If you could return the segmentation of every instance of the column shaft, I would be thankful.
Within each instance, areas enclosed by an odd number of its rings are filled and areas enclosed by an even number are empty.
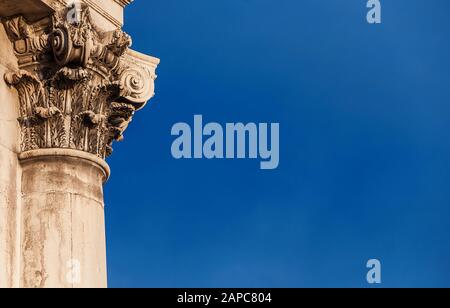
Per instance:
[[[102,185],[108,175],[108,167],[103,161],[90,154],[78,151],[66,149],[47,149],[22,153],[20,157],[23,170],[22,183],[22,211],[21,218],[22,224],[21,237],[22,253],[21,257],[22,287],[106,287],[106,257],[104,219],[104,209]]]

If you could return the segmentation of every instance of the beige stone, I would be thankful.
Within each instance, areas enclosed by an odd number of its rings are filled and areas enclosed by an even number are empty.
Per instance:
[[[21,15],[31,21],[34,21],[48,15],[51,10],[50,4],[59,2],[51,0],[50,1],[24,0],[0,0],[0,16],[4,17],[7,16]]]
[[[0,77],[0,102],[1,106],[0,111],[0,137],[0,287],[11,287],[18,286],[18,282],[19,278],[18,269],[19,248],[17,239],[19,226],[18,221],[18,212],[20,193],[20,177],[21,173],[17,155],[19,147],[19,126],[17,122],[18,114],[18,99],[16,91],[8,87]],[[4,74],[10,70],[18,69],[17,62],[12,48],[3,27],[0,27],[0,43],[2,47],[0,50],[0,76],[4,76]]]
[[[0,15],[3,25],[0,30],[0,77],[0,94],[2,106],[0,110],[0,249],[0,287],[107,287],[103,194],[103,183],[107,180],[110,170],[104,159],[112,152],[112,143],[121,139],[136,111],[140,110],[154,94],[154,82],[159,59],[130,50],[131,38],[119,29],[123,23],[123,9],[132,0],[84,0],[79,23],[71,23],[66,18],[68,9],[66,0],[0,0]]]
[[[103,192],[102,185],[109,173],[107,165],[99,158],[91,154],[68,149],[41,149],[30,151],[20,155],[23,168],[22,184],[23,204],[21,219],[21,261],[22,273],[21,286],[26,287],[106,287],[106,269]],[[71,279],[72,264],[79,266],[78,279]]]

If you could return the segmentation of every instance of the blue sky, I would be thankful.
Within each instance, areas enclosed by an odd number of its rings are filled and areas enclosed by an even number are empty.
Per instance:
[[[450,3],[446,0],[420,1],[383,1],[382,25],[369,25],[366,21],[366,0],[137,0],[126,9],[126,30],[134,39],[133,49],[161,58],[155,97],[145,109],[137,113],[125,136],[125,142],[115,144],[114,154],[109,160],[113,175],[105,187],[109,283],[111,287],[367,287],[365,263],[374,257],[382,262],[382,287],[450,287],[450,20],[448,14]],[[280,122],[280,164],[277,170],[260,170],[258,160],[174,160],[171,155],[171,126],[177,122],[193,122],[193,114],[202,114],[205,122]]]

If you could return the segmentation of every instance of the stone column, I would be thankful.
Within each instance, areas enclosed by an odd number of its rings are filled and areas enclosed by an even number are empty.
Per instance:
[[[109,175],[109,169],[107,164],[96,156],[85,152],[69,149],[39,149],[21,153],[20,158],[23,170],[22,177],[22,275],[22,283],[24,287],[106,287],[106,265],[104,223],[104,210],[102,185]]]
[[[15,230],[5,247],[16,247],[16,253],[10,261],[15,267],[8,276],[18,277],[17,282],[7,284],[0,282],[0,286],[39,287],[107,287],[103,192],[103,183],[108,179],[110,171],[105,159],[112,153],[112,142],[123,140],[123,134],[135,114],[154,94],[155,71],[160,60],[139,53],[130,49],[131,38],[121,30],[108,30],[96,23],[91,12],[92,7],[97,15],[102,12],[101,1],[91,0],[73,10],[58,0],[28,0],[21,3],[40,3],[39,18],[30,13],[8,16],[1,19],[18,65],[4,74],[5,84],[17,90],[18,163],[20,192],[12,216],[17,220]],[[131,1],[107,0],[123,6]],[[0,223],[10,218],[0,217]]]
[[[8,38],[2,26],[0,24],[0,124],[0,287],[8,287],[17,286],[19,278],[16,270],[19,264],[18,259],[19,250],[17,238],[19,225],[18,222],[18,210],[20,202],[20,179],[21,173],[17,155],[19,146],[19,131],[17,122],[18,112],[18,100],[16,91],[10,88],[3,82],[1,77],[10,70],[14,70],[18,69],[17,62],[14,55],[13,49],[10,45]]]

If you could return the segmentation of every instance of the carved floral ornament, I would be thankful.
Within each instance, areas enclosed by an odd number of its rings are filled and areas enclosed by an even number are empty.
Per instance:
[[[21,152],[42,148],[68,148],[88,152],[104,158],[112,153],[112,141],[123,139],[123,133],[131,121],[135,111],[141,109],[154,94],[155,69],[160,60],[130,50],[131,38],[121,30],[106,32],[99,31],[92,21],[88,8],[83,5],[80,22],[70,23],[66,20],[67,9],[57,12],[52,16],[31,24],[21,16],[5,19],[3,23],[14,48],[20,71],[6,73],[5,78],[7,84],[16,88],[19,94],[20,106]]]

